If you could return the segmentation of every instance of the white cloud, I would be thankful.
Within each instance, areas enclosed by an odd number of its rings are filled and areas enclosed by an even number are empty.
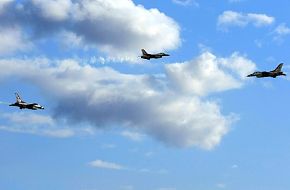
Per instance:
[[[117,147],[117,145],[113,144],[103,144],[101,147],[101,148],[106,149],[113,149]]]
[[[276,28],[274,32],[278,35],[282,35],[281,36],[285,35],[289,35],[290,33],[290,28],[285,25],[287,24],[283,23],[278,26]]]
[[[247,15],[249,22],[254,24],[257,27],[265,26],[270,25],[273,23],[274,23],[275,19],[276,18],[263,14],[248,13]]]
[[[54,121],[51,117],[43,115],[29,113],[19,112],[21,113],[16,112],[14,113],[3,113],[1,117],[9,120],[15,124],[18,125],[24,124],[27,125],[47,125],[51,126],[54,125],[55,122]]]
[[[32,3],[38,10],[39,8],[38,12],[45,18],[54,21],[62,21],[68,18],[71,10],[72,4],[71,0],[51,0],[47,1],[39,0],[31,0]]]
[[[180,63],[172,64],[165,66],[167,74],[170,80],[176,89],[185,93],[194,94],[201,96],[209,94],[215,92],[219,92],[231,89],[240,88],[243,84],[243,82],[246,78],[247,74],[255,70],[256,68],[254,63],[245,57],[241,56],[237,53],[233,53],[229,58],[218,58],[211,53],[205,52],[196,59],[185,63]]]
[[[0,130],[9,132],[18,133],[30,134],[44,136],[58,138],[66,138],[71,137],[76,135],[74,130],[73,130],[70,128],[57,129],[55,128],[46,128],[48,127],[43,128],[38,126],[29,126],[25,125],[19,126],[8,126],[2,125],[1,127],[0,125]]]
[[[226,28],[230,26],[236,26],[243,27],[249,25],[247,24],[252,24],[257,27],[267,26],[273,24],[275,20],[275,18],[267,15],[266,14],[246,13],[247,14],[231,11],[224,11],[218,18],[217,25],[222,28]]]
[[[121,135],[134,141],[142,141],[144,139],[144,135],[141,134],[136,132],[128,131],[123,131],[121,134]]]
[[[164,169],[154,170],[146,168],[141,168],[143,169],[136,170],[141,173],[152,174],[165,175],[169,173],[169,171]]]
[[[284,23],[280,24],[275,28],[275,29],[272,34],[274,35],[273,40],[279,44],[283,43],[284,41],[284,37],[288,36],[289,34],[290,36],[290,28]]]
[[[244,16],[240,13],[239,13],[232,11],[226,11],[219,15],[218,20],[218,26],[227,26],[231,25],[238,26],[243,26],[247,25],[247,21],[246,21]]]
[[[63,41],[67,40],[66,44],[73,42],[72,48],[94,48],[110,57],[121,59],[126,58],[136,59],[140,52],[140,48],[150,49],[150,51],[163,51],[177,48],[181,42],[178,24],[173,19],[156,9],[147,9],[140,5],[136,5],[132,0],[83,0],[79,1],[67,0],[52,0],[48,1],[38,0],[27,0],[29,1],[14,3],[5,14],[0,15],[0,23],[3,27],[11,25],[22,26],[26,29],[21,31],[30,35],[31,39],[45,39],[48,35],[52,38]]]
[[[124,167],[118,164],[114,163],[101,160],[96,160],[91,162],[88,164],[92,167],[107,169],[118,170],[126,169]]]
[[[62,44],[66,49],[82,47],[86,50],[89,49],[89,45],[86,45],[84,41],[83,42],[83,38],[79,36],[72,32],[66,31],[62,31],[64,32],[60,32],[59,37]]]
[[[62,127],[58,127],[56,121],[52,118],[49,116],[32,113],[22,112],[17,112],[13,113],[5,113],[1,114],[0,118],[4,119],[6,121],[6,125],[2,125],[0,126],[0,130],[1,130],[9,132],[29,134],[38,135],[57,138],[66,138],[82,134],[89,135],[93,134],[92,131],[88,130],[88,128],[74,128]]]
[[[184,6],[185,6],[193,5],[197,7],[200,5],[194,0],[172,0],[173,3]]]
[[[223,115],[219,104],[213,100],[206,100],[205,95],[241,87],[245,81],[244,78],[247,73],[255,69],[255,64],[246,58],[235,53],[228,58],[219,58],[209,52],[205,52],[197,58],[192,61],[176,64],[167,64],[165,68],[167,72],[163,75],[147,75],[125,74],[107,67],[96,68],[89,65],[83,65],[74,60],[67,60],[53,61],[45,59],[25,60],[14,59],[8,60],[0,60],[0,80],[8,79],[13,76],[14,80],[20,79],[37,86],[44,91],[44,94],[54,101],[56,105],[53,109],[53,116],[74,125],[79,124],[88,124],[104,130],[111,126],[119,126],[129,131],[133,130],[141,134],[145,134],[169,145],[180,147],[188,147],[195,146],[207,149],[211,149],[218,145],[224,135],[228,133],[231,125],[237,118],[234,114]]]
[[[30,42],[26,40],[20,28],[18,27],[10,27],[6,28],[4,27],[0,27],[0,34],[1,38],[0,43],[0,55],[5,55],[10,54],[17,51],[26,51],[26,50],[31,48],[32,46]]]

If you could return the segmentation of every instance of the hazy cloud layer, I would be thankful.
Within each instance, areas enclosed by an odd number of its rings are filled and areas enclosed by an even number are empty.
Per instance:
[[[0,77],[5,78],[14,77],[36,85],[43,90],[48,97],[53,99],[56,105],[52,112],[56,119],[64,120],[71,124],[87,124],[102,129],[118,126],[140,133],[146,134],[158,140],[170,145],[181,147],[195,146],[210,149],[217,145],[229,130],[232,123],[237,118],[232,115],[222,115],[219,104],[201,97],[209,94],[241,87],[244,81],[244,76],[255,68],[255,64],[246,58],[235,53],[227,58],[218,58],[209,52],[205,52],[194,60],[183,63],[166,65],[167,74],[163,75],[144,75],[124,74],[107,67],[97,68],[87,65],[83,66],[75,60],[67,60],[53,61],[45,59],[25,60],[0,60]],[[136,137],[136,134],[127,132],[126,136]]]
[[[78,128],[60,127],[58,126],[56,121],[51,117],[49,116],[32,113],[27,113],[21,112],[23,113],[14,112],[16,113],[2,113],[0,117],[1,118],[5,120],[4,124],[0,125],[0,130],[11,132],[38,135],[57,138],[66,138],[71,137],[77,135],[89,135],[93,134],[93,130],[88,128]]]
[[[135,5],[133,1],[129,0],[105,0],[52,0],[48,1],[38,0],[29,0],[24,2],[8,1],[5,3],[0,3],[0,14],[3,6],[7,7],[0,15],[0,22],[3,27],[18,27],[23,28],[23,32],[27,35],[29,34],[31,39],[45,39],[46,36],[54,37],[69,43],[73,40],[78,39],[76,44],[79,48],[88,47],[94,47],[112,57],[125,58],[136,57],[141,48],[149,49],[152,51],[160,51],[174,49],[180,45],[179,26],[175,21],[163,13],[156,9],[147,9],[140,5]]]
[[[217,25],[222,28],[227,28],[231,26],[245,27],[246,26],[250,24],[252,24],[256,27],[260,27],[270,25],[274,23],[275,19],[274,17],[269,16],[265,14],[247,13],[242,13],[231,11],[224,11],[218,18]]]

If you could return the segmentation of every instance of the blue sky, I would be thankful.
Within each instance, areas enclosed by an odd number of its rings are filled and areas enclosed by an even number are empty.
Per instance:
[[[289,77],[268,78],[262,79],[246,78],[246,75],[256,70],[272,70],[282,61],[286,74],[290,71],[288,47],[290,36],[289,2],[282,0],[278,3],[243,0],[202,1],[196,0],[169,0],[165,1],[147,0],[53,0],[49,1],[35,0],[2,0],[0,4],[0,89],[0,189],[59,190],[216,190],[223,189],[234,190],[266,190],[289,189],[290,133],[289,124]],[[22,110],[6,105],[15,101],[14,94],[17,90],[26,102],[39,102],[46,110]],[[156,60],[140,60],[141,48],[145,48],[148,52],[167,52],[171,56]]]

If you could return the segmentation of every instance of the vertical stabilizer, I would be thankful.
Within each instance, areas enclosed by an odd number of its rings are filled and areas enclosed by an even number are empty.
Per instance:
[[[276,72],[281,72],[281,71],[283,64],[284,63],[280,63],[276,68],[276,69],[272,71]]]
[[[16,92],[15,95],[16,97],[16,101],[19,103],[23,102],[19,94]]]
[[[143,49],[141,50],[143,55],[148,55],[148,53]]]

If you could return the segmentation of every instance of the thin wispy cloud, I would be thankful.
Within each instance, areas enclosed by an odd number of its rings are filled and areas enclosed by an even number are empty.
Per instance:
[[[142,141],[145,137],[145,136],[139,133],[130,131],[125,131],[121,132],[121,134],[122,136],[134,141]]]
[[[28,134],[44,136],[58,138],[66,138],[70,137],[75,136],[75,131],[69,128],[57,129],[43,128],[24,126],[8,126],[2,125],[1,127],[0,125],[0,130],[9,132],[18,133]]]
[[[235,164],[230,167],[233,169],[237,169],[239,166]]]
[[[143,168],[136,171],[142,173],[146,174],[147,173],[152,174],[165,175],[169,173],[169,171],[165,169],[162,169],[156,170],[145,168]]]
[[[283,24],[278,25],[275,30],[274,32],[278,35],[282,35],[280,36],[285,35],[289,35],[290,33],[290,29],[285,23],[281,23]]]
[[[119,164],[111,162],[109,162],[101,160],[96,160],[88,163],[89,165],[89,166],[97,168],[107,169],[116,170],[121,170],[125,169],[125,167]]]
[[[200,5],[194,0],[172,0],[173,3],[183,6],[191,6],[192,5],[197,7]]]
[[[248,13],[243,13],[232,11],[225,11],[220,15],[219,15],[217,23],[218,27],[222,29],[226,29],[231,26],[244,27],[250,24],[251,24],[256,27],[259,27],[268,26],[274,23],[275,19],[274,17],[266,15],[267,14]]]
[[[226,188],[226,184],[224,183],[220,183],[216,184],[216,187],[220,189],[225,189]]]
[[[113,149],[117,147],[117,145],[113,144],[103,144],[102,143],[101,148],[106,149]]]
[[[282,23],[278,25],[272,33],[274,37],[273,38],[273,39],[276,43],[281,44],[283,43],[286,37],[290,35],[290,28],[284,23]]]
[[[32,113],[19,113],[15,112],[17,113],[5,113],[1,114],[0,119],[5,119],[6,122],[0,126],[0,130],[8,132],[28,134],[35,135],[50,137],[57,138],[67,138],[72,137],[78,135],[93,135],[94,133],[92,129],[84,127],[85,128],[72,128],[65,126],[59,127],[57,123],[51,116],[43,115]]]
[[[148,158],[153,156],[154,154],[154,152],[150,151],[151,152],[146,152],[145,154],[146,158],[147,156]]]

